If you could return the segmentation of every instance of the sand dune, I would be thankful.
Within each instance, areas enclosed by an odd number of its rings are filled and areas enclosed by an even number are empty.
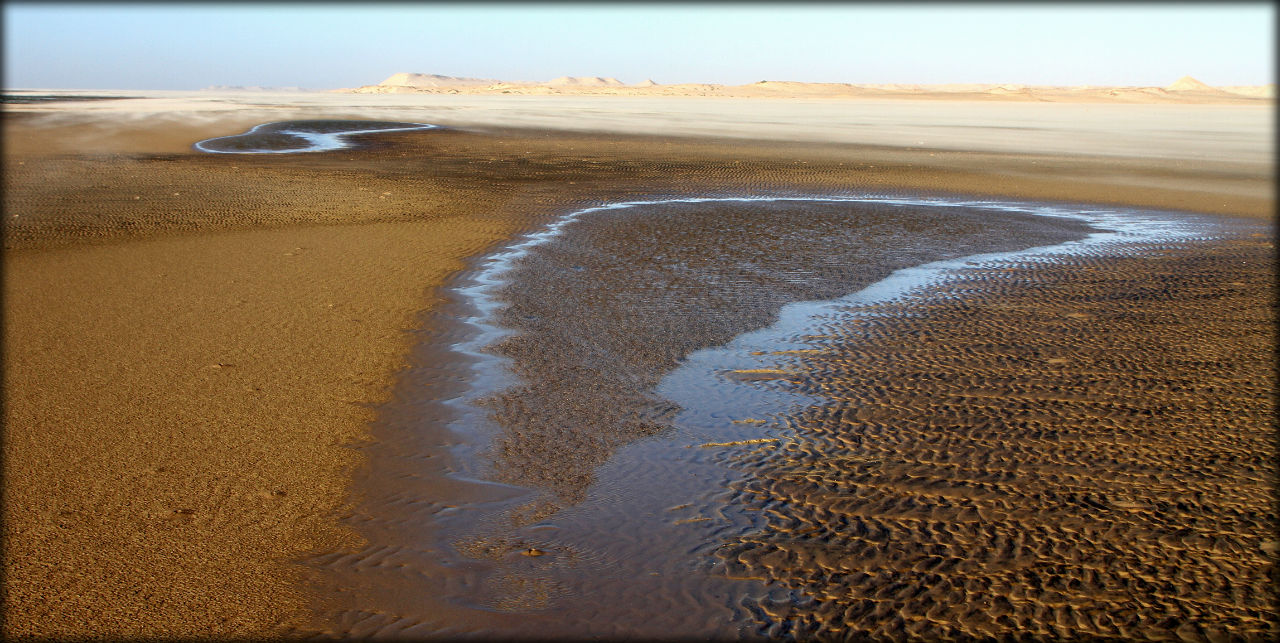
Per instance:
[[[399,93],[528,94],[578,94],[632,96],[664,95],[669,96],[717,96],[740,97],[857,98],[898,97],[929,99],[1000,100],[1027,100],[1057,102],[1101,101],[1110,102],[1247,102],[1274,99],[1274,86],[1238,86],[1215,88],[1186,75],[1167,87],[1044,86],[1003,83],[897,84],[816,83],[779,80],[767,80],[741,85],[723,85],[711,83],[689,83],[661,85],[651,80],[629,85],[613,77],[561,77],[545,82],[497,81],[413,73],[396,73],[379,84],[335,91],[371,94]]]
[[[624,85],[622,82],[615,78],[589,77],[577,77],[561,76],[548,82],[547,85],[555,87],[620,87]]]
[[[1179,79],[1165,88],[1168,91],[1219,91],[1206,84],[1190,76],[1184,76]]]
[[[456,77],[430,74],[410,73],[396,73],[379,84],[385,86],[432,87],[486,86],[498,82],[492,79],[484,79],[464,77]]]
[[[1224,90],[1212,87],[1190,76],[1184,76],[1165,88],[1167,92],[1182,94],[1189,94],[1193,93],[1203,95],[1224,95],[1228,93]]]
[[[276,86],[256,86],[228,85],[212,85],[202,89],[201,91],[216,92],[257,92],[261,93],[274,92],[301,92],[308,91],[307,89],[295,86],[280,87]]]
[[[1274,98],[1276,86],[1273,82],[1262,86],[1225,86],[1218,88],[1224,91],[1245,96],[1264,98]]]

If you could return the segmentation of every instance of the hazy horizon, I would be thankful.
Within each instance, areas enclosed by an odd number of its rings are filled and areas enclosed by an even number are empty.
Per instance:
[[[742,85],[762,80],[867,84],[928,84],[973,83],[1041,85],[1164,86],[1187,74],[1214,87],[1273,83],[1275,7],[1268,3],[1209,5],[787,5],[377,5],[109,5],[11,2],[5,4],[5,88],[195,90],[211,86],[288,87],[322,90],[375,84],[399,71],[541,83],[565,75],[615,77],[629,85],[651,79],[660,84],[703,83]]]

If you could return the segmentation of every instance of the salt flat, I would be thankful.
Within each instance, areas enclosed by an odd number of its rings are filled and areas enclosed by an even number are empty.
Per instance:
[[[458,127],[488,126],[685,136],[717,136],[750,139],[850,143],[931,149],[1153,158],[1270,166],[1274,156],[1274,102],[1232,104],[1160,103],[1059,103],[861,98],[849,99],[588,96],[486,96],[417,94],[345,94],[325,92],[115,91],[111,94],[147,99],[13,106],[10,111],[83,117],[201,121],[308,118],[320,113],[373,119],[422,121]],[[81,93],[85,91],[60,90],[41,93]]]

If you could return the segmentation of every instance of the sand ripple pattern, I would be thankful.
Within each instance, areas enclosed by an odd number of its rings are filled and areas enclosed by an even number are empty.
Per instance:
[[[733,482],[733,504],[759,517],[754,527],[724,541],[716,553],[727,576],[765,581],[776,595],[742,600],[760,635],[801,639],[869,636],[893,640],[1010,636],[1211,641],[1277,636],[1274,402],[1274,250],[1271,235],[1252,229],[1211,243],[1112,244],[1081,254],[1052,254],[1031,260],[966,268],[939,286],[893,301],[848,308],[823,320],[803,351],[777,357],[777,367],[794,375],[761,383],[813,396],[821,401],[777,421],[787,440],[739,450],[730,460],[745,476]]]
[[[479,505],[432,521],[447,566],[478,570],[452,595],[457,603],[516,616],[544,635],[657,636],[668,634],[732,637],[750,616],[732,603],[756,590],[711,577],[693,561],[712,562],[703,546],[715,539],[687,542],[715,524],[695,514],[707,502],[721,505],[726,472],[712,463],[697,473],[712,495],[687,498],[689,488],[669,489],[672,480],[685,480],[698,467],[685,459],[711,453],[678,446],[676,460],[650,454],[623,458],[604,481],[599,474],[622,448],[678,434],[672,422],[680,407],[653,391],[663,377],[696,350],[726,344],[739,334],[770,325],[788,303],[836,298],[881,280],[897,269],[980,251],[1007,251],[1083,238],[1092,230],[1078,219],[1035,216],[1024,211],[994,211],[985,205],[855,196],[772,198],[727,196],[615,205],[584,210],[494,256],[466,289],[481,315],[497,322],[503,332],[480,334],[468,346],[482,346],[471,395],[457,396],[455,432],[488,436],[483,452],[455,460],[454,471],[529,491],[514,499]],[[484,625],[500,636],[515,635],[506,620],[490,617]],[[638,523],[619,512],[648,516]]]
[[[1124,394],[1175,380],[1193,396],[1210,382],[1211,368],[1178,379],[1185,365],[1163,353],[1091,349],[1116,340],[1148,348],[1163,332],[1205,334],[1205,320],[1173,318],[1161,306],[1188,293],[1236,304],[1254,345],[1271,318],[1256,312],[1267,266],[1246,278],[1232,262],[1268,259],[1269,243],[1244,234],[1230,252],[1204,264],[1218,271],[1202,281],[1181,262],[1227,246],[1203,220],[1161,214],[881,197],[779,200],[724,198],[605,205],[577,211],[486,259],[450,292],[464,296],[448,309],[450,344],[478,360],[464,372],[449,371],[447,359],[424,359],[424,399],[441,399],[451,433],[432,436],[406,416],[404,457],[380,459],[380,474],[396,481],[376,511],[356,515],[372,545],[322,562],[342,571],[341,588],[371,598],[338,613],[336,631],[350,635],[529,637],[837,638],[869,634],[887,638],[1038,634],[1178,634],[1165,626],[1180,590],[1133,585],[1158,573],[1212,570],[1186,556],[1125,549],[1156,529],[1107,516],[1106,530],[1073,536],[1089,524],[1077,515],[1099,503],[1123,516],[1178,509],[1145,489],[1184,478],[1166,473],[1169,458],[1153,450],[1116,473],[1092,459],[1139,453],[1163,425],[1113,393],[1114,371],[1140,377]],[[1057,608],[1085,609],[1057,597],[1085,588],[1097,597],[1088,618],[1137,619],[1133,625],[1061,629]],[[1263,631],[1262,611],[1243,606],[1234,617],[1197,620],[1194,636]],[[1253,489],[1212,500],[1210,484],[1196,506],[1259,501],[1268,470],[1254,460]],[[858,298],[940,259],[903,297]],[[1256,566],[1212,574],[1256,593]],[[1083,494],[1072,485],[1101,484],[1123,474],[1132,488]],[[1226,405],[1224,417],[1255,423],[1268,409]],[[1236,522],[1260,531],[1265,520],[1256,508],[1234,503],[1230,511],[1254,511]],[[1056,374],[1087,363],[1078,380],[1046,385]],[[743,353],[699,371],[705,353]],[[1093,577],[1063,570],[1084,556]],[[1263,398],[1271,381],[1248,377]],[[1241,547],[1270,547],[1256,534]],[[832,315],[789,314],[816,306]],[[1085,222],[1127,230],[1105,234]],[[762,343],[739,342],[761,328]]]
[[[667,430],[678,407],[650,392],[663,376],[696,350],[726,343],[741,333],[768,326],[787,303],[838,298],[883,278],[896,269],[976,251],[1013,250],[1083,237],[1088,229],[1082,222],[952,204],[944,207],[913,201],[843,198],[760,199],[711,199],[704,202],[663,202],[591,212],[590,216],[565,221],[564,235],[534,241],[501,277],[499,326],[514,331],[485,350],[506,357],[519,383],[480,400],[503,429],[492,451],[492,478],[548,492],[543,506],[526,519],[535,522],[562,506],[580,502],[598,467],[620,446]]]

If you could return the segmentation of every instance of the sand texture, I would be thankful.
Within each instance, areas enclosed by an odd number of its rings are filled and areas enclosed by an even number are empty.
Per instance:
[[[650,529],[624,530],[610,513],[571,531],[561,515],[600,492],[596,471],[629,444],[669,433],[678,407],[652,389],[692,351],[729,342],[735,335],[768,325],[785,303],[839,296],[859,289],[900,268],[969,252],[1016,249],[1083,237],[1080,223],[1014,215],[994,220],[990,212],[844,203],[790,202],[678,204],[594,213],[567,227],[565,237],[540,248],[514,265],[510,285],[497,293],[505,305],[500,322],[518,333],[486,350],[506,358],[520,383],[476,402],[498,430],[479,445],[477,475],[531,491],[519,494],[414,470],[411,453],[424,453],[443,470],[469,470],[445,445],[457,444],[460,436],[424,429],[414,413],[437,425],[449,420],[450,408],[437,400],[457,397],[459,376],[424,357],[384,417],[379,446],[369,451],[371,466],[395,483],[372,481],[377,492],[357,512],[363,530],[381,535],[355,555],[326,557],[333,584],[352,595],[347,607],[336,614],[340,632],[417,634],[468,631],[490,636],[602,636],[725,635],[728,630],[706,630],[706,622],[725,624],[732,615],[700,573],[691,576],[676,563],[656,563],[654,552],[636,552],[649,545],[677,547]],[[455,319],[471,312],[445,309],[432,318],[437,344],[461,340]],[[655,469],[650,461],[628,474],[629,484],[665,479],[682,480],[687,471]],[[437,579],[440,596],[430,599],[403,590],[425,576]],[[609,512],[634,510],[632,502],[614,494]],[[578,539],[567,543],[554,534],[573,531]],[[647,579],[656,568],[663,578]]]
[[[1276,636],[1275,572],[1274,298],[1266,295],[1276,267],[1271,240],[1241,235],[1203,247],[1135,248],[1131,257],[1098,260],[1092,257],[998,271],[975,270],[938,292],[833,318],[807,352],[779,358],[793,376],[781,382],[823,400],[783,420],[793,438],[734,454],[734,465],[750,470],[751,478],[736,485],[734,501],[760,512],[759,524],[718,549],[730,576],[769,580],[782,591],[747,607],[764,635],[801,637],[973,638],[1018,633],[1037,637],[1195,640],[1260,639]]]
[[[446,478],[391,485],[360,511],[362,524],[381,538],[358,553],[325,561],[355,599],[336,615],[340,633],[421,635],[467,632],[490,637],[641,636],[840,638],[853,635],[899,639],[1006,635],[1217,638],[1227,633],[1264,637],[1276,627],[1267,586],[1274,573],[1274,518],[1270,516],[1273,297],[1265,292],[1274,268],[1273,232],[1263,224],[1231,223],[1210,242],[1130,244],[1055,260],[968,269],[957,282],[890,304],[849,310],[803,336],[806,348],[759,357],[765,367],[722,373],[742,385],[783,389],[822,401],[788,416],[755,416],[745,403],[717,422],[740,425],[733,437],[688,441],[675,418],[683,410],[653,387],[692,352],[768,323],[783,302],[836,297],[883,277],[894,268],[955,254],[1021,248],[1083,237],[1085,229],[1071,222],[973,212],[825,203],[654,205],[591,215],[515,265],[501,318],[519,332],[490,349],[508,358],[520,382],[481,403],[499,430],[479,455],[483,477],[532,490],[520,495]],[[392,427],[372,463],[400,472],[414,442],[449,469],[468,469],[452,455],[413,425]],[[419,410],[459,391],[438,368],[423,368],[398,405]],[[435,578],[438,596],[426,601],[405,591],[418,578]],[[657,520],[633,518],[656,508]],[[903,255],[901,234],[914,241]]]
[[[671,404],[648,393],[664,375],[693,351],[726,343],[744,332],[767,326],[787,302],[830,299],[858,290],[898,269],[960,254],[1042,245],[1085,235],[1078,224],[1011,217],[993,222],[990,213],[817,202],[676,205],[597,214],[572,226],[567,235],[520,262],[500,297],[505,304],[500,324],[517,332],[491,349],[512,360],[511,370],[522,382],[487,401],[505,432],[494,444],[496,479],[548,491],[548,502],[578,503],[592,481],[592,473],[619,445],[666,428],[660,418]]]
[[[1262,218],[1272,213],[1271,174],[1225,162],[1024,154],[586,133],[482,126],[360,136],[361,148],[316,154],[246,156],[196,153],[190,143],[274,120],[240,112],[210,121],[135,120],[4,114],[4,631],[6,636],[221,637],[312,633],[453,633],[436,621],[412,631],[407,609],[356,600],[392,596],[434,610],[409,559],[439,565],[430,545],[400,541],[445,507],[421,503],[422,494],[466,493],[442,487],[431,455],[433,418],[415,369],[443,366],[449,334],[435,314],[450,311],[444,291],[476,257],[568,211],[605,202],[664,196],[845,190],[986,195],[1165,208]],[[1024,618],[1048,629],[1064,604],[1100,624],[1068,632],[1174,631],[1151,611],[1175,609],[1161,619],[1210,614],[1219,629],[1248,633],[1273,627],[1243,592],[1269,573],[1261,556],[1267,447],[1255,434],[1274,392],[1260,330],[1271,325],[1265,277],[1273,234],[1263,236],[1038,276],[1029,283],[1083,274],[1098,278],[1053,291],[1119,330],[1051,316],[1039,321],[1117,343],[1105,349],[1060,351],[1070,361],[1017,386],[1066,388],[1104,371],[1112,406],[1023,404],[1074,422],[1058,441],[999,433],[1011,410],[994,402],[965,412],[995,414],[988,424],[967,425],[966,439],[989,447],[987,476],[999,483],[1018,462],[1039,466],[1023,487],[996,487],[951,501],[991,515],[990,533],[940,509],[938,558],[1007,533],[1054,568],[1021,587],[1051,587],[1068,598],[1022,595],[1004,622],[948,613],[934,631],[984,632]],[[925,244],[900,256],[885,247],[869,273],[822,259],[843,246],[792,245],[814,272],[779,281],[765,235],[739,248],[759,268],[740,283],[709,289],[672,266],[648,266],[686,302],[705,297],[707,306],[674,332],[653,314],[628,343],[606,346],[628,370],[617,388],[632,406],[584,409],[624,415],[652,402],[653,375],[685,351],[732,337],[787,300],[828,295],[828,279],[857,281],[945,250],[952,232],[972,240],[989,225],[961,216],[911,231]],[[838,586],[842,594],[799,603],[793,619],[762,602],[736,607],[745,631],[854,632],[829,610],[865,609],[864,589],[887,592],[878,580],[835,576],[832,566],[748,555],[781,537],[765,527],[724,535],[725,560],[789,588]],[[609,253],[575,257],[585,246],[550,247],[556,266],[583,266],[604,274],[674,251],[700,273],[714,269],[716,222],[749,214],[736,208],[707,208],[691,218],[681,246],[655,218],[634,231],[654,236],[649,252],[627,246],[629,218],[621,217],[599,234]],[[529,439],[496,442],[525,467],[506,477],[544,491],[553,511],[579,499],[611,449],[608,433],[559,467],[536,451],[564,391],[525,391],[535,413]],[[1140,580],[1119,580],[1153,609],[1107,623],[1056,582],[1103,583],[1053,556],[1111,556]],[[548,387],[576,376],[566,361],[538,356],[554,341],[579,341],[529,317],[566,313],[532,299],[535,289],[510,293],[509,321],[532,333],[503,347]],[[823,462],[852,457],[849,443],[812,438],[817,459],[765,451],[742,459],[759,484],[732,489],[735,506],[746,506],[801,465],[823,486]],[[1021,500],[1072,495],[1112,507],[1123,543],[1099,536],[1087,515],[1076,523],[1018,508]],[[944,311],[886,326],[878,342],[939,319],[947,338],[919,359],[943,360],[971,334],[991,339]],[[886,516],[898,498],[901,467],[871,473],[843,463],[841,483],[881,499]],[[493,624],[521,621],[558,594],[527,573],[489,590],[524,584]],[[869,372],[836,373],[850,350],[833,339],[795,386],[828,376],[852,392]],[[1008,220],[990,244],[1068,237],[1081,231]],[[982,357],[968,386],[1012,386],[1017,360]],[[1065,439],[1121,442],[1134,464],[1118,465],[1061,445]],[[865,439],[911,439],[941,459],[929,424],[903,418],[910,436],[868,432]],[[993,285],[988,298],[1055,312],[1054,299]],[[603,293],[585,271],[561,274],[584,309]],[[1229,351],[1173,362],[1169,352],[1147,350],[1162,333],[1198,351]],[[1196,588],[1138,585],[1169,570],[1204,572]],[[821,433],[827,414],[810,410],[794,419],[797,445]],[[796,525],[832,509],[817,499],[790,507]],[[914,384],[900,393],[927,416],[941,407]],[[968,587],[942,566],[916,587]],[[1204,431],[1206,417],[1222,435],[1188,443],[1171,428]],[[530,287],[551,287],[551,269],[533,258]],[[1187,394],[1175,403],[1137,395],[1147,385]],[[426,576],[473,591],[464,569]],[[1171,301],[1178,323],[1138,323]],[[783,239],[791,226],[785,213],[759,230]],[[558,557],[518,552],[522,564],[554,566]],[[917,382],[920,368],[893,362],[897,380]],[[887,619],[868,629],[898,635],[909,626]],[[1002,579],[1021,573],[1031,554],[1016,554]],[[614,341],[613,331],[582,318],[598,341]],[[1036,338],[1056,332],[1025,324],[1008,331]],[[624,422],[619,445],[649,429]],[[819,222],[834,210],[814,205],[799,211]],[[431,388],[444,399],[457,381],[435,380]],[[1002,350],[1030,356],[1018,334]],[[644,299],[600,302],[622,311]],[[1016,601],[1011,592],[993,584],[990,596]],[[498,410],[521,403],[510,396],[493,401]],[[349,572],[362,574],[346,586],[332,584]],[[1063,488],[1084,476],[1087,489]]]

